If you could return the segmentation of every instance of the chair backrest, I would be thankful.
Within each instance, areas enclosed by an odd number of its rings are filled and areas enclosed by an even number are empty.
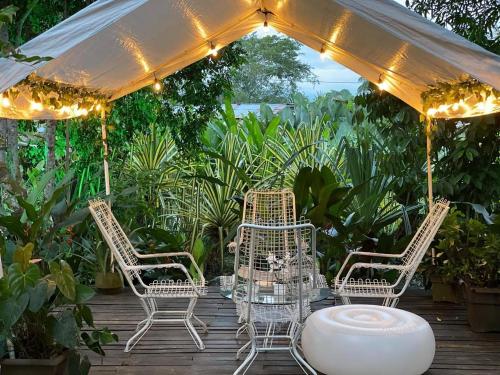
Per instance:
[[[409,283],[428,249],[447,214],[449,209],[449,201],[442,199],[434,203],[430,211],[420,226],[412,239],[403,253],[402,262],[405,268],[400,277],[400,279],[405,281],[405,286]]]
[[[267,321],[273,317],[251,317],[250,308],[252,304],[269,303],[273,305],[286,305],[297,309],[297,315],[303,317],[302,309],[314,285],[315,263],[310,260],[315,258],[315,233],[314,226],[308,223],[288,226],[263,226],[243,223],[238,229],[238,240],[235,262],[235,283],[233,287],[233,299],[238,304],[248,306],[248,310],[245,315],[245,320]],[[272,311],[267,312],[272,315]]]
[[[89,209],[103,237],[111,250],[119,265],[122,271],[130,282],[135,278],[140,278],[139,271],[131,271],[127,268],[139,264],[137,256],[134,253],[134,249],[128,238],[122,229],[120,225],[114,216],[108,204],[102,199],[89,200]]]
[[[286,225],[295,224],[296,220],[295,195],[291,189],[283,189],[281,190],[250,190],[245,194],[243,212],[242,222],[263,225]]]

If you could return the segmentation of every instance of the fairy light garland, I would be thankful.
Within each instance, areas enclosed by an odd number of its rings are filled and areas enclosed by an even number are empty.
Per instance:
[[[430,117],[439,118],[447,118],[470,117],[489,114],[500,111],[500,92],[492,87],[473,78],[465,77],[457,82],[439,82],[434,85],[428,87],[430,89],[422,93],[423,109],[426,114]]]
[[[45,110],[49,110],[58,113],[62,116],[87,116],[91,114],[97,114],[103,110],[108,111],[112,108],[108,102],[108,97],[96,90],[91,90],[86,88],[68,85],[45,79],[32,74],[2,94],[0,101],[0,105],[5,108],[13,107],[17,97],[21,94],[29,96],[30,105],[29,109],[33,112],[39,112]]]

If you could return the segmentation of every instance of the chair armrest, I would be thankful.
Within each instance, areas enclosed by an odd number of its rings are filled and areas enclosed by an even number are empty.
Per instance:
[[[388,264],[376,263],[367,263],[359,262],[352,265],[352,268],[364,268],[383,269],[404,270],[405,266],[399,265]]]
[[[194,267],[203,285],[205,285],[205,280],[204,276],[194,258],[191,253],[187,252],[181,252],[161,253],[145,254],[141,254],[134,250],[135,255],[139,258],[142,259],[163,258],[168,257],[185,257],[189,258],[191,263]]]
[[[382,269],[402,271],[406,268],[404,267],[406,266],[389,264],[375,263],[365,263],[359,262],[353,264],[348,271],[346,277],[342,281],[338,288],[340,291],[344,289],[346,285],[349,281],[352,273],[355,269],[363,268]],[[385,288],[389,289],[394,287],[394,284],[389,286],[378,286],[378,288]],[[338,285],[340,280],[337,275],[335,282],[336,285]]]
[[[336,277],[335,278],[335,284],[339,285],[338,284],[340,281],[342,274],[346,268],[350,260],[353,256],[363,256],[372,257],[393,258],[401,258],[403,255],[403,253],[399,254],[395,254],[379,253],[367,252],[353,251],[348,254],[348,255],[345,260]]]
[[[402,254],[396,254],[382,253],[366,252],[354,251],[349,254],[356,255],[372,257],[394,258],[401,258],[402,256]]]

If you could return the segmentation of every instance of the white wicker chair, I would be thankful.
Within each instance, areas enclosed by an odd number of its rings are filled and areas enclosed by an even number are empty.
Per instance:
[[[251,340],[238,351],[238,356],[249,347],[250,352],[234,374],[241,374],[246,372],[260,352],[289,351],[305,373],[315,374],[315,372],[300,355],[297,349],[304,319],[310,314],[309,295],[315,285],[316,263],[310,259],[315,259],[315,227],[309,223],[304,224],[271,226],[244,223],[239,226],[237,236],[237,248],[235,260],[235,274],[232,294],[245,329]]]
[[[349,254],[334,280],[334,292],[346,305],[351,303],[350,297],[361,297],[382,298],[385,306],[395,307],[400,297],[405,291],[444,219],[449,209],[449,201],[441,200],[433,204],[432,209],[416,232],[413,238],[405,250],[399,254],[378,253],[354,251]],[[351,277],[354,271],[362,269],[383,270],[393,270],[398,272],[398,277],[395,282],[391,283],[383,279],[355,279]],[[351,265],[346,275],[343,276],[351,259],[356,256],[370,258],[384,258],[394,260],[394,263],[358,262]]]
[[[136,251],[123,231],[106,202],[100,199],[88,201],[90,211],[130,286],[139,299],[147,318],[138,323],[136,331],[126,344],[125,352],[129,352],[151,327],[153,323],[176,322],[183,322],[196,345],[202,351],[205,347],[193,324],[193,320],[206,332],[208,327],[193,313],[198,297],[206,295],[207,291],[204,276],[190,253],[186,252],[148,254],[141,254]],[[179,270],[185,275],[185,280],[164,280],[146,284],[141,277],[141,272],[152,269]],[[180,298],[189,300],[186,310],[165,310],[159,308],[158,300]],[[176,258],[187,258],[193,265],[197,273],[197,277],[193,279],[184,264],[175,262]],[[158,258],[168,259],[169,263],[155,264],[140,264],[140,259],[151,259]]]

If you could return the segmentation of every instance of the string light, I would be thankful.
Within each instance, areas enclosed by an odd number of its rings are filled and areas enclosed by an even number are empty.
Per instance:
[[[377,85],[379,89],[379,90],[383,91],[387,91],[387,90],[389,86],[386,80],[382,78],[382,75],[380,75],[379,78]]]
[[[429,108],[427,112],[427,115],[431,117],[432,117],[439,111],[435,108]]]
[[[41,111],[43,110],[43,106],[42,103],[36,102],[31,102],[30,107],[31,110],[34,111]]]
[[[214,57],[216,57],[218,54],[218,52],[215,46],[211,41],[210,44],[209,54],[213,56]]]
[[[157,78],[155,74],[154,77],[153,90],[157,93],[159,93],[162,89],[162,85],[160,81]]]
[[[99,103],[98,103],[95,108],[96,111],[100,111],[102,109],[102,105]]]
[[[322,46],[320,52],[320,58],[321,60],[325,60],[326,56],[326,51],[324,47],[325,46]]]
[[[10,107],[11,103],[11,102],[9,98],[6,94],[3,93],[1,99],[1,105],[5,108],[6,108]]]

